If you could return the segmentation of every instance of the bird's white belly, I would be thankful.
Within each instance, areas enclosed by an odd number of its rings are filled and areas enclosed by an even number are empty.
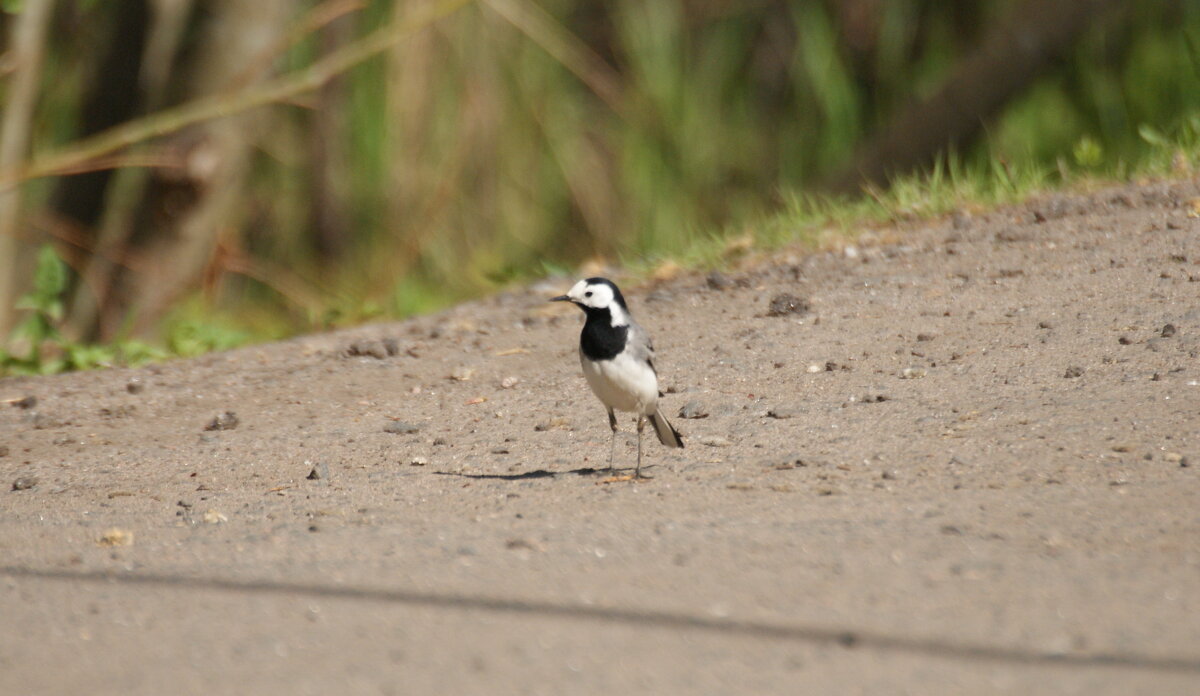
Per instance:
[[[628,355],[622,354],[610,360],[593,362],[581,357],[581,362],[584,375],[592,390],[605,405],[615,410],[627,411],[649,415],[654,413],[657,407],[658,389],[656,375],[648,364],[631,359]]]

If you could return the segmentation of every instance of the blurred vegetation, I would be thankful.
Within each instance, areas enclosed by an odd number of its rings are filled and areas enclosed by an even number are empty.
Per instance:
[[[330,326],[421,312],[590,259],[647,269],[668,258],[691,264],[722,264],[731,245],[775,246],[855,227],[856,222],[938,214],[966,204],[992,204],[1077,180],[1193,175],[1200,151],[1200,1],[982,0],[946,4],[932,0],[613,0],[358,1],[25,0],[2,5],[4,125],[0,153],[0,233],[0,289],[23,301],[0,307],[0,334],[9,336],[0,371],[64,369],[198,352]],[[958,132],[922,109],[941,100],[966,117]],[[1020,62],[1026,71],[997,92],[979,78]],[[1060,11],[1077,29],[1038,33],[1038,12]],[[36,102],[22,108],[20,79],[32,73]],[[1037,56],[1020,55],[1020,42],[1039,40]],[[883,178],[863,163],[881,153]],[[918,158],[896,156],[890,136]]]

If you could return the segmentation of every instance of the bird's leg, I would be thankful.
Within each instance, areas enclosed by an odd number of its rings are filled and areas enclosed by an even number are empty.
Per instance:
[[[613,464],[615,452],[615,447],[617,439],[618,427],[617,421],[614,412],[611,408],[607,410],[612,436],[610,450],[610,456],[608,469],[611,473],[613,470]]]
[[[634,477],[635,479],[640,477],[640,468],[642,456],[642,437],[646,420],[643,415],[639,414],[637,420],[638,445],[637,458],[637,464],[635,470]]]

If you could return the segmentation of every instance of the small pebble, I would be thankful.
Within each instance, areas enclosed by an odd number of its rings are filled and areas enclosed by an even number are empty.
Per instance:
[[[780,457],[773,457],[762,462],[763,466],[776,470],[792,470],[801,467],[806,467],[810,464],[798,453],[795,453]]]
[[[133,542],[133,534],[131,531],[119,528],[110,528],[103,533],[97,540],[97,545],[110,547],[121,546],[130,546]]]
[[[394,434],[411,434],[416,433],[420,430],[420,426],[401,421],[390,421],[383,426],[383,432]]]
[[[36,476],[21,476],[14,480],[12,486],[12,490],[15,491],[27,490],[36,486],[39,480]]]
[[[388,347],[382,340],[368,339],[352,342],[343,352],[344,355],[350,357],[369,357],[382,360],[395,352],[389,353]],[[396,348],[398,351],[398,344]]]
[[[917,379],[925,377],[927,373],[926,369],[922,367],[909,367],[903,369],[900,376],[903,379]]]
[[[701,419],[709,416],[708,410],[698,401],[693,400],[685,404],[679,411],[679,417],[686,419]]]
[[[8,455],[10,451],[9,447],[6,445],[0,445],[0,457],[4,457]]]
[[[1067,368],[1064,374],[1064,378],[1077,378],[1081,377],[1084,373],[1084,368],[1076,366],[1072,366]]]
[[[140,378],[134,377],[127,382],[125,388],[128,393],[133,394],[141,393],[146,386]]]
[[[707,436],[700,439],[701,444],[712,447],[727,447],[732,445],[732,442],[727,438],[720,436]]]
[[[1049,329],[1053,328],[1051,323],[1047,321],[1042,321],[1038,323],[1038,329]]]
[[[519,377],[513,376],[508,376],[503,378],[500,382],[500,387],[503,389],[510,389],[516,386],[520,381]]]
[[[819,373],[825,371],[826,371],[825,366],[817,363],[813,363],[807,366],[806,371],[811,374]]]
[[[787,406],[778,406],[770,409],[767,413],[768,416],[775,419],[790,419],[802,415],[802,412],[798,408]]]
[[[468,381],[473,377],[476,371],[474,368],[466,366],[458,366],[452,370],[449,376],[451,380],[463,382]]]
[[[236,414],[231,411],[226,411],[214,417],[205,428],[206,431],[221,431],[234,429],[239,425],[239,420]]]
[[[413,456],[409,462],[410,466],[424,466],[428,464],[428,458],[421,456]]]
[[[1177,332],[1175,325],[1168,323],[1163,326],[1160,331],[1160,336],[1163,338],[1169,338],[1175,336]]]
[[[926,342],[934,340],[935,336],[933,334],[925,333],[919,333],[915,339],[919,342]]]
[[[774,317],[795,314],[803,315],[809,311],[810,306],[807,301],[793,295],[786,293],[782,293],[777,295],[771,299],[767,314]]]
[[[1180,453],[1171,451],[1163,454],[1163,459],[1169,463],[1179,463],[1185,460],[1184,456]]]
[[[228,521],[228,518],[222,513],[214,509],[209,509],[204,514],[202,518],[205,523],[210,524],[220,524]]]
[[[1129,337],[1125,336],[1120,336],[1118,339],[1118,343],[1121,345],[1129,345],[1134,342]]]
[[[706,284],[709,289],[723,291],[735,287],[736,283],[727,276],[717,271],[711,271],[706,278]]]
[[[491,454],[498,454],[496,455],[505,454],[509,454],[509,449],[503,446],[499,446],[493,448],[490,450]]]
[[[317,462],[311,469],[306,478],[309,480],[328,480],[330,475],[328,465],[323,462]]]
[[[24,410],[28,410],[34,408],[38,402],[37,396],[29,395],[11,402],[12,406]]]
[[[555,417],[545,421],[541,422],[535,425],[534,429],[538,432],[543,432],[555,429],[570,430],[570,421],[562,417]]]

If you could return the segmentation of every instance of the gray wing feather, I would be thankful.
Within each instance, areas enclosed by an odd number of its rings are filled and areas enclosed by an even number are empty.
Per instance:
[[[654,370],[653,359],[654,352],[651,340],[645,330],[639,325],[631,321],[628,334],[626,350],[630,353],[630,357],[639,361],[644,361],[649,364],[652,370]]]

